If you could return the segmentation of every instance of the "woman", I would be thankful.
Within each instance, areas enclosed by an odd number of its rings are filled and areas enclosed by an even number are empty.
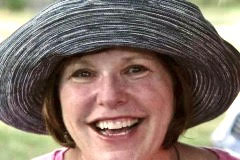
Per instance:
[[[199,148],[182,144],[177,142],[179,135],[187,129],[217,117],[229,107],[239,92],[240,88],[240,54],[236,49],[220,37],[211,24],[205,20],[198,8],[194,5],[184,0],[151,0],[147,1],[119,0],[60,0],[51,5],[22,27],[0,45],[0,51],[2,55],[0,59],[0,73],[1,95],[0,120],[12,126],[29,132],[52,135],[61,145],[67,147],[36,158],[35,160],[154,160],[162,159],[167,160],[200,160],[204,159],[215,160],[238,160],[225,152],[211,148]]]

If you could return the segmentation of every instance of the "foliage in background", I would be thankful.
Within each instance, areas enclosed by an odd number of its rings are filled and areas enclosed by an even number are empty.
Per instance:
[[[37,135],[21,131],[8,126],[0,122],[0,159],[3,160],[28,160],[41,154],[43,154],[51,151],[55,148],[59,147],[50,137],[46,136]]]
[[[188,1],[193,2],[199,4],[206,5],[204,6],[211,5],[224,5],[229,4],[227,5],[232,4],[239,3],[239,0],[190,0]]]
[[[7,8],[11,10],[19,11],[20,10],[24,9],[24,8],[26,5],[28,0],[0,0],[2,1],[1,4]]]
[[[240,1],[238,0],[188,0],[191,2],[195,3],[199,5],[202,5],[208,7],[220,6],[224,7],[228,6],[232,6],[240,3]]]
[[[21,11],[25,9],[32,10],[38,10],[42,8],[48,4],[54,1],[57,1],[55,0],[0,0],[0,8],[3,9],[8,9],[12,11]]]

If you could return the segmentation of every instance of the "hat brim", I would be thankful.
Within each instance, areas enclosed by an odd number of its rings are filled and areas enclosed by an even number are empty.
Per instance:
[[[187,70],[191,79],[191,86],[193,97],[193,112],[191,115],[191,121],[187,127],[191,127],[212,119],[224,112],[230,105],[238,94],[240,87],[240,55],[237,50],[220,37],[210,23],[205,20],[198,8],[188,2],[182,1],[108,1],[87,1],[74,0],[70,1],[62,1],[56,2],[27,23],[2,43],[0,45],[0,51],[1,55],[0,60],[0,119],[6,123],[22,130],[37,133],[46,134],[46,128],[42,116],[43,93],[48,79],[58,63],[64,58],[75,55],[83,55],[88,52],[118,46],[123,46],[147,49],[173,58],[179,66]]]

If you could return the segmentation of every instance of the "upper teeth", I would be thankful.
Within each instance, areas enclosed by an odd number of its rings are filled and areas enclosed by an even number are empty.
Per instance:
[[[101,129],[121,129],[121,128],[133,126],[134,124],[138,123],[139,120],[137,119],[119,119],[121,120],[117,119],[119,120],[108,120],[100,121],[96,123],[96,126]]]

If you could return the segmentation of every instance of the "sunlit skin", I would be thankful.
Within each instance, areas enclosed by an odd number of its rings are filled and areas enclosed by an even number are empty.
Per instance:
[[[61,74],[59,89],[59,93],[64,122],[68,131],[76,143],[77,147],[68,151],[65,156],[65,160],[71,159],[78,160],[151,160],[155,159],[172,160],[176,158],[173,149],[165,150],[161,147],[169,124],[173,116],[174,102],[173,86],[171,77],[167,70],[156,55],[147,51],[142,51],[124,48],[117,48],[103,51],[96,54],[92,54],[81,57],[75,57],[70,59],[65,62],[65,66]],[[136,127],[135,131],[123,136],[105,137],[96,132],[90,125],[97,120],[114,119],[120,118],[140,118],[144,120]]]

